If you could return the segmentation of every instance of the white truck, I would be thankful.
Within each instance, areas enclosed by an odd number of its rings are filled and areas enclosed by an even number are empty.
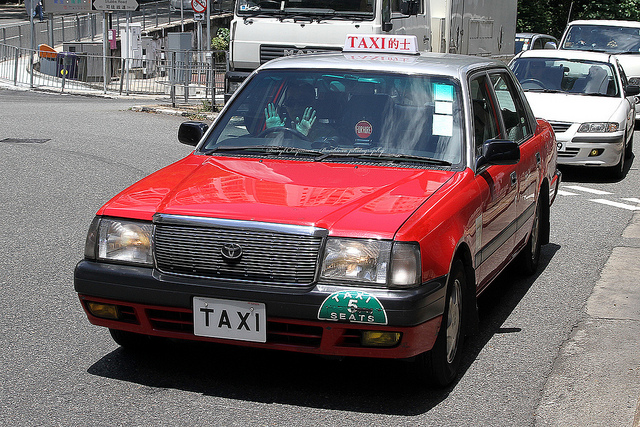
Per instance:
[[[228,98],[251,72],[270,59],[291,55],[342,50],[346,34],[381,34],[416,35],[421,51],[445,52],[496,57],[506,59],[514,55],[517,0],[237,0],[230,28],[229,70],[225,79],[225,91]]]

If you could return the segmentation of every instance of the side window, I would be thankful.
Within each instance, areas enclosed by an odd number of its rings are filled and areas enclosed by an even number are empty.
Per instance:
[[[480,156],[483,143],[488,140],[500,137],[500,129],[493,98],[492,99],[488,80],[486,76],[482,75],[474,78],[470,82],[470,88],[473,112],[474,139],[476,156]]]
[[[535,41],[533,48],[534,49],[543,49],[544,45],[544,40],[542,37],[538,37]]]
[[[491,80],[496,96],[505,127],[506,139],[517,142],[520,142],[528,138],[533,132],[529,123],[523,101],[511,78],[507,73],[500,72],[491,74]]]
[[[617,61],[617,67],[619,71],[621,78],[622,83],[625,87],[629,84],[628,81],[626,74],[625,74],[622,66]]]

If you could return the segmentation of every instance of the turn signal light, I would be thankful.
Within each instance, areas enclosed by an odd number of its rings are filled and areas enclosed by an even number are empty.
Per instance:
[[[361,342],[362,346],[373,347],[390,347],[394,346],[400,342],[401,333],[397,332],[371,331],[363,331]]]
[[[89,311],[93,316],[101,318],[117,320],[119,316],[117,306],[110,304],[106,304],[94,302],[87,302],[87,307]]]

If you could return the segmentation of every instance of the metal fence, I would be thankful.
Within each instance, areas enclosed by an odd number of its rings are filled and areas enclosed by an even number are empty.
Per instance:
[[[103,32],[103,18],[101,13],[89,13],[87,14],[79,14],[57,15],[49,17],[43,21],[34,20],[35,44],[31,45],[31,24],[27,22],[0,28],[0,44],[22,48],[30,48],[43,43],[53,45],[61,44],[65,42],[101,39]],[[180,11],[170,7],[170,0],[162,0],[157,2],[142,3],[138,11],[130,12],[133,22],[140,23],[142,31],[154,28],[164,27],[187,22],[193,17],[193,11]],[[109,15],[110,25],[118,31],[125,24],[127,12],[111,11]],[[212,15],[225,13],[231,10],[233,3],[229,0],[223,0],[214,4]]]
[[[103,93],[125,95],[140,94],[171,98],[172,102],[183,102],[208,100],[212,105],[222,105],[224,89],[224,74],[226,70],[226,51],[176,51],[160,50],[156,52],[153,59],[130,59],[112,56],[92,55],[84,53],[40,51],[0,44],[0,80],[6,84],[37,89],[44,89],[62,92],[89,93]]]

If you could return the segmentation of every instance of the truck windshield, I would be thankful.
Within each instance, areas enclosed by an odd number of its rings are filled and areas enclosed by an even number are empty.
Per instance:
[[[373,16],[375,0],[291,0],[238,0],[237,5],[237,15],[242,16],[269,15],[282,16],[309,16],[313,18],[321,18],[325,19],[333,17],[340,18],[340,17],[359,18],[365,19]]]
[[[444,77],[349,71],[302,71],[268,70],[256,74],[235,98],[201,148],[202,154],[254,156],[292,156],[306,160],[325,161],[343,161],[389,162],[419,167],[427,164],[443,166],[458,165],[462,162],[463,132],[460,89],[457,82]]]
[[[622,53],[640,53],[640,28],[636,28],[615,26],[593,25],[574,25],[570,27],[562,47],[564,49],[598,51],[617,54]]]
[[[620,96],[620,89],[611,64],[593,61],[572,60],[559,58],[519,58],[513,61],[511,67],[525,91],[556,92],[563,92],[577,94],[614,97]]]

